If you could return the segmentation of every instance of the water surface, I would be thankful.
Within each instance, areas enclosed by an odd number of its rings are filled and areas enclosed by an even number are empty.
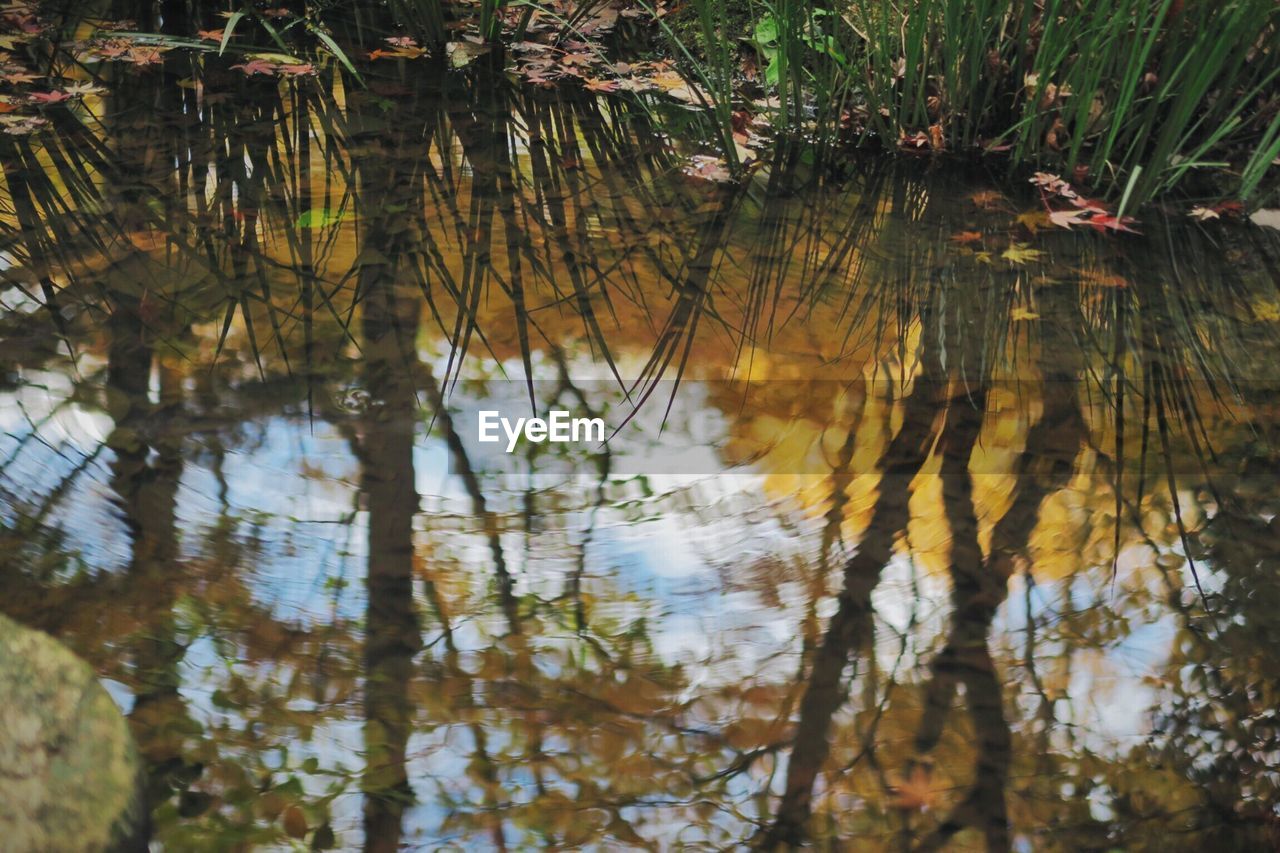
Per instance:
[[[147,764],[156,838],[168,849],[710,848],[801,843],[849,849],[1262,849],[1275,842],[1280,791],[1276,404],[1280,243],[1267,229],[1146,216],[1138,236],[1052,230],[1033,192],[925,162],[843,159],[835,170],[802,148],[780,146],[742,186],[687,176],[685,155],[633,101],[518,87],[485,63],[454,74],[427,63],[388,64],[363,90],[325,74],[279,83],[171,52],[160,66],[117,71],[103,94],[49,112],[49,129],[0,139],[5,181],[0,329],[0,598],[5,614],[58,636],[92,664],[128,717]],[[607,444],[523,445],[512,455],[476,441],[476,412],[494,406],[515,417],[559,408],[602,417],[616,433]]]

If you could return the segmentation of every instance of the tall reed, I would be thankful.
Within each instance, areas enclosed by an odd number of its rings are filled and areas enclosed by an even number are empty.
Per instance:
[[[1280,9],[1272,0],[1187,1],[1163,0],[860,0],[832,10],[811,0],[748,0],[754,27],[748,39],[767,63],[762,82],[776,99],[780,126],[803,122],[819,137],[832,135],[837,118],[860,125],[863,135],[893,146],[923,131],[933,147],[1007,149],[1014,163],[1074,171],[1131,206],[1168,191],[1197,169],[1235,169],[1231,191],[1245,198],[1255,194],[1280,150]],[[711,44],[727,0],[690,0],[703,25],[703,42]],[[724,77],[724,50],[699,60],[687,44],[678,49],[695,75]]]

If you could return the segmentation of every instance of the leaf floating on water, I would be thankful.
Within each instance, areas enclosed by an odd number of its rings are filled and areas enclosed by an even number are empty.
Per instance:
[[[1051,211],[1048,215],[1050,222],[1054,225],[1059,227],[1068,229],[1079,223],[1079,218],[1085,215],[1085,210],[1065,210]]]
[[[1071,185],[1057,175],[1038,171],[1029,181],[1039,187],[1051,223],[1059,227],[1068,229],[1078,226],[1088,226],[1100,232],[1108,231],[1138,233],[1131,226],[1137,221],[1130,217],[1120,217],[1113,215],[1106,205],[1099,201],[1081,196]],[[1051,199],[1061,199],[1069,201],[1074,208],[1055,210],[1050,208]]]
[[[280,54],[260,55],[251,59],[245,63],[232,65],[231,68],[239,70],[249,77],[259,73],[268,76],[301,76],[314,74],[316,70],[313,64],[295,61],[290,57]]]
[[[981,242],[983,238],[982,232],[972,231],[963,231],[955,233],[949,238],[951,241],[960,245],[968,245],[974,243]]]
[[[1136,224],[1136,220],[1130,217],[1118,217],[1108,213],[1095,213],[1090,217],[1083,220],[1083,224],[1101,232],[1110,230],[1118,232],[1139,233],[1128,225]]]
[[[38,92],[32,93],[28,96],[35,103],[48,105],[60,103],[71,99],[73,96],[64,91],[54,91],[46,93]]]
[[[161,63],[163,59],[163,54],[169,49],[160,47],[134,47],[127,52],[124,58],[133,65],[143,67]]]
[[[986,190],[973,193],[967,197],[974,205],[981,209],[988,210],[994,210],[1005,206],[1006,200],[1002,194],[994,190]]]
[[[1033,235],[1038,233],[1039,229],[1047,226],[1051,224],[1052,215],[1041,210],[1032,210],[1019,214],[1016,218],[1016,223],[1020,225]]]
[[[41,79],[43,75],[32,74],[28,72],[20,70],[10,70],[0,75],[0,80],[10,83],[17,84],[32,82]]]
[[[245,63],[232,65],[231,69],[241,70],[245,75],[250,76],[257,74],[274,75],[276,68],[274,64],[262,59],[256,59]]]
[[[1002,258],[1014,264],[1020,265],[1039,260],[1044,253],[1039,250],[1031,248],[1029,244],[1021,243],[1012,243],[1001,255]]]
[[[1037,172],[1029,179],[1032,184],[1037,186],[1047,193],[1069,199],[1077,198],[1077,194],[1070,184],[1057,175],[1043,172]]]
[[[0,126],[7,135],[28,135],[48,124],[47,120],[38,117],[14,115],[0,115]]]
[[[1125,288],[1129,286],[1129,281],[1121,276],[1105,272],[1099,269],[1088,269],[1079,271],[1082,283],[1089,284],[1100,287],[1117,288]]]
[[[1257,211],[1249,217],[1254,224],[1275,229],[1280,229],[1280,209],[1268,209],[1264,208]]]
[[[1017,307],[1012,310],[1010,316],[1012,321],[1026,321],[1039,319],[1040,315],[1028,309],[1021,307]]]
[[[383,40],[390,47],[373,49],[369,54],[369,59],[374,60],[385,58],[397,58],[414,59],[428,55],[428,51],[417,43],[414,39],[407,37],[388,37]]]
[[[704,180],[722,183],[731,182],[733,178],[726,164],[718,158],[707,155],[694,155],[683,169],[684,174]]]
[[[489,52],[490,46],[486,44],[480,44],[464,41],[451,41],[446,44],[445,49],[451,67],[455,69],[461,69],[471,64],[476,58]]]

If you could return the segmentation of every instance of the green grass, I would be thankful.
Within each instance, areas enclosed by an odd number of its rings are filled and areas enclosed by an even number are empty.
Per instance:
[[[1225,192],[1245,199],[1256,194],[1280,149],[1280,7],[1271,0],[1212,2],[1163,0],[859,0],[847,6],[820,7],[812,0],[750,0],[752,24],[745,40],[759,53],[766,92],[777,99],[776,127],[801,127],[820,140],[835,137],[841,122],[854,125],[864,138],[892,147],[918,133],[945,141],[946,150],[1006,150],[1013,163],[1088,175],[1086,181],[1133,206],[1170,190],[1191,174],[1204,169],[1224,171],[1232,177]],[[689,0],[702,25],[697,53],[671,28],[665,30],[690,75],[723,77],[723,55],[706,48],[718,34],[725,0]],[[722,84],[711,91],[745,104],[741,91],[726,95]]]

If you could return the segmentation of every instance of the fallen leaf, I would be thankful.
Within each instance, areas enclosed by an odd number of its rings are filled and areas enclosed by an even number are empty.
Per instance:
[[[669,91],[681,87],[685,85],[685,79],[678,73],[674,71],[662,71],[649,76],[648,81],[663,91]]]
[[[394,46],[390,49],[378,48],[369,53],[369,58],[374,60],[389,57],[398,58],[415,59],[425,55],[429,52],[421,47],[414,45],[401,45]]]
[[[95,94],[103,91],[102,87],[96,85],[88,82],[80,82],[66,86],[63,91],[71,95],[79,96],[89,94]]]
[[[1003,195],[997,191],[993,190],[985,190],[971,194],[968,198],[974,205],[982,209],[989,210],[997,209],[1005,205],[1005,199]]]
[[[218,42],[221,42],[224,35],[225,30],[221,28],[214,30],[198,30],[197,34],[200,39]]]
[[[1048,218],[1053,225],[1063,228],[1069,229],[1078,224],[1081,217],[1087,215],[1085,210],[1066,210],[1052,211],[1048,214]]]
[[[1113,215],[1096,213],[1082,223],[1100,232],[1109,231],[1133,233],[1140,233],[1128,226],[1137,223],[1130,217],[1117,217]]]
[[[1016,321],[1026,321],[1039,319],[1040,315],[1026,308],[1019,307],[1012,309],[1010,316],[1011,320]]]
[[[1039,229],[1047,226],[1051,224],[1051,215],[1042,210],[1036,209],[1019,214],[1016,218],[1016,222],[1033,235],[1038,233]]]
[[[132,64],[138,66],[148,66],[161,63],[163,60],[163,55],[167,50],[167,48],[148,47],[133,47],[127,53],[125,57]]]
[[[0,125],[5,133],[12,135],[28,135],[48,124],[47,120],[38,117],[15,115],[0,115]]]
[[[42,29],[37,18],[34,14],[18,9],[12,9],[4,15],[4,22],[11,27],[15,28],[26,34],[39,34]]]
[[[1046,192],[1066,198],[1076,198],[1078,194],[1069,184],[1058,175],[1044,172],[1036,172],[1029,180],[1033,184],[1039,187]]]
[[[967,245],[973,243],[981,242],[983,236],[981,232],[973,231],[962,231],[952,235],[949,239],[954,242],[960,245]]]
[[[908,149],[922,149],[930,146],[930,139],[928,135],[922,131],[911,134],[902,133],[899,139],[899,146]]]
[[[1038,261],[1043,254],[1042,251],[1031,248],[1029,244],[1021,243],[1012,243],[1001,255],[1002,258],[1014,264],[1022,265],[1032,261]]]
[[[945,137],[940,124],[934,124],[929,127],[928,134],[929,143],[932,149],[936,151],[941,151],[945,149]]]
[[[623,91],[634,92],[638,93],[652,91],[655,87],[643,78],[627,78],[619,81],[619,88]]]
[[[477,44],[466,41],[450,41],[445,46],[448,59],[452,68],[459,69],[467,66],[477,58],[489,51],[489,46]]]
[[[732,176],[726,164],[718,158],[707,155],[694,155],[683,169],[684,173],[693,177],[714,182],[728,182],[732,181]]]
[[[1082,283],[1111,288],[1124,288],[1129,286],[1128,280],[1118,275],[1095,269],[1080,270],[1080,278]]]
[[[1255,212],[1249,217],[1251,222],[1260,226],[1276,229],[1280,229],[1280,209],[1271,208],[1271,209],[1264,208]]]
[[[15,84],[27,83],[42,79],[43,75],[39,75],[20,70],[13,70],[0,74],[0,80]]]
[[[48,105],[70,100],[72,96],[64,91],[54,91],[45,93],[36,92],[29,95],[30,99],[34,102]]]
[[[277,72],[278,65],[262,59],[254,59],[245,63],[232,65],[231,68],[240,70],[246,75],[251,76],[256,74],[273,75]]]
[[[92,48],[90,52],[102,58],[113,59],[122,57],[129,52],[132,46],[127,42],[116,39],[107,41]]]

